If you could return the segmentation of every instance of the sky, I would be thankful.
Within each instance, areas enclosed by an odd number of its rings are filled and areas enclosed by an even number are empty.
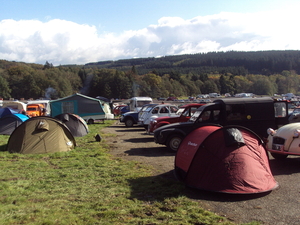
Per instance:
[[[50,1],[32,0],[0,0],[0,59],[30,63],[45,64],[46,61],[55,65],[61,65],[74,64],[81,65],[92,62],[136,58],[160,57],[170,55],[190,54],[225,51],[300,50],[300,30],[298,24],[299,19],[297,15],[300,8],[300,0],[175,0],[83,0],[54,0]]]

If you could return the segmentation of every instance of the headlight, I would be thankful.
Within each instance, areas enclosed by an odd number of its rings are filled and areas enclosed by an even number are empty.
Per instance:
[[[300,134],[300,130],[298,128],[296,131],[295,129],[293,136],[294,138],[298,138]]]
[[[156,119],[151,118],[150,121],[151,123],[156,124],[157,123]]]
[[[273,136],[277,133],[276,132],[274,129],[270,128],[268,128],[267,133],[272,136]]]

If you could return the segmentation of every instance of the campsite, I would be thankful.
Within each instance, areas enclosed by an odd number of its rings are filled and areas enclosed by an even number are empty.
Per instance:
[[[295,157],[288,158],[286,162],[280,162],[270,159],[270,168],[279,187],[262,193],[250,194],[232,194],[211,192],[192,188],[185,185],[175,177],[174,168],[175,153],[153,142],[153,137],[149,136],[143,128],[137,127],[126,128],[116,120],[110,120],[103,123],[88,124],[89,131],[86,135],[75,137],[76,145],[73,149],[63,152],[40,154],[29,154],[9,153],[7,149],[8,135],[0,135],[1,149],[1,161],[2,168],[8,168],[1,173],[2,211],[0,219],[1,224],[29,223],[34,224],[48,223],[55,224],[202,224],[299,224],[298,211],[298,184],[296,180],[300,179],[299,158]],[[97,133],[102,135],[102,142],[96,142],[94,137]],[[62,115],[62,120],[69,118]]]

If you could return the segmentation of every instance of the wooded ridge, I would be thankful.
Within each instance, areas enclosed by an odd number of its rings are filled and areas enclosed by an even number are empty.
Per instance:
[[[144,74],[154,69],[160,76],[171,70],[186,74],[191,72],[194,73],[212,73],[216,72],[223,73],[230,73],[234,75],[258,74],[269,75],[282,72],[284,70],[291,70],[300,71],[300,51],[266,51],[244,52],[231,51],[229,52],[214,52],[171,56],[129,59],[125,59],[114,61],[104,61],[93,63],[89,63],[85,65],[86,67],[109,68],[124,70],[128,70],[131,66],[135,66],[138,70],[139,74]]]
[[[299,94],[300,76],[300,51],[294,50],[285,51],[229,52],[216,52],[144,58],[125,59],[113,61],[90,62],[84,65],[64,65],[54,66],[47,61],[44,65],[38,64],[0,60],[0,96],[5,99],[12,98],[18,99],[22,98],[26,99],[49,98],[54,99],[67,96],[78,92],[92,97],[101,96],[108,98],[129,98],[133,96],[150,96],[154,98],[174,96],[193,96],[214,92],[222,94],[227,93],[234,94],[244,92],[249,92],[260,95],[268,95],[290,93]]]

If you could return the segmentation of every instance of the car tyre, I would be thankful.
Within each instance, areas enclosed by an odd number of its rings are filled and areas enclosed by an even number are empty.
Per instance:
[[[176,134],[172,135],[168,138],[167,144],[167,148],[173,151],[177,151],[183,139],[182,135]]]
[[[286,154],[281,154],[275,153],[271,153],[271,154],[273,157],[274,158],[278,160],[283,160],[287,158],[289,156]]]
[[[94,120],[93,119],[89,119],[87,122],[87,124],[94,124]]]
[[[129,118],[125,120],[125,126],[128,127],[132,127],[134,123],[132,119],[130,118]]]

